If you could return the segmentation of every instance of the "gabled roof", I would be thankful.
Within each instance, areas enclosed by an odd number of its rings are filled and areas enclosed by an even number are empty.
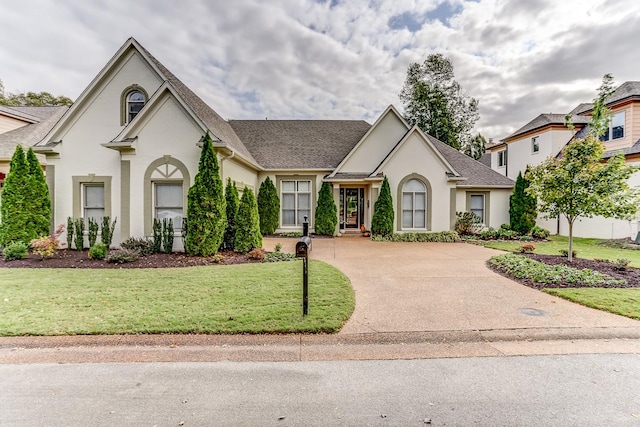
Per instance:
[[[615,89],[607,99],[605,103],[606,107],[611,107],[619,103],[634,99],[640,100],[640,81],[629,81],[625,82]],[[574,111],[577,114],[583,114],[591,112],[593,105],[592,103],[584,103],[575,108]]]
[[[40,107],[11,107],[23,109],[39,121],[21,127],[5,133],[0,134],[0,159],[10,159],[18,145],[22,145],[26,149],[42,139],[54,126],[68,109],[70,107],[64,106],[44,106]]]
[[[11,117],[17,119],[30,123],[38,123],[42,118],[38,116],[37,109],[42,108],[43,107],[21,106],[10,106],[0,105],[0,115]]]
[[[541,114],[504,139],[506,141],[535,130],[541,129],[548,126],[555,125],[565,125],[565,114],[560,114],[550,113],[548,114]],[[574,124],[587,124],[590,119],[585,116],[575,114],[571,117]]]
[[[266,169],[335,169],[340,162],[354,147],[371,127],[367,122],[360,120],[230,120],[229,124],[260,165]]]

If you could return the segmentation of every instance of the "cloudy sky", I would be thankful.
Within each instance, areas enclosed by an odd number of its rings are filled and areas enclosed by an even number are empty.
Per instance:
[[[398,97],[410,62],[422,62],[430,53],[441,53],[451,58],[456,76],[466,94],[479,100],[481,118],[475,130],[499,140],[543,112],[566,113],[579,103],[591,101],[604,73],[613,73],[617,85],[628,80],[640,80],[640,2],[629,0],[361,0],[27,0],[0,0],[0,76],[6,92],[45,91],[76,98],[130,35],[134,37],[223,117],[230,119],[264,118],[277,119],[315,118],[365,119],[371,123],[390,103],[402,108]]]

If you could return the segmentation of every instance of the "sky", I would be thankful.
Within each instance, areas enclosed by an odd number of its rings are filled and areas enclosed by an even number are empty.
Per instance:
[[[580,103],[592,101],[605,73],[613,74],[616,86],[630,80],[640,80],[640,2],[627,0],[187,0],[0,0],[0,77],[7,92],[46,91],[76,99],[128,38],[133,37],[225,119],[362,119],[372,123],[390,103],[402,111],[399,95],[410,63],[424,61],[430,53],[443,53],[453,63],[455,76],[465,94],[479,100],[480,119],[475,129],[487,138],[502,139],[541,113],[567,113]]]

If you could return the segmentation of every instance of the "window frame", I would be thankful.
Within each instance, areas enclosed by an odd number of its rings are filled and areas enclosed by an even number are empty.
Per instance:
[[[412,178],[402,184],[401,190],[402,194],[401,204],[402,203],[401,209],[402,221],[401,219],[402,230],[426,230],[427,222],[427,186],[420,179]],[[411,181],[415,181],[423,187],[424,191],[408,191],[404,189]],[[424,216],[422,226],[416,226],[416,218],[415,211],[422,211]],[[416,194],[423,194],[423,209],[416,209]],[[411,211],[411,226],[405,225],[404,219],[404,213]],[[411,209],[406,209],[405,202],[405,195],[411,195]]]
[[[403,232],[406,231],[430,231],[432,228],[432,217],[433,203],[432,199],[433,191],[429,180],[425,177],[416,173],[412,173],[401,179],[396,188],[396,203],[394,201],[396,230]],[[425,228],[406,228],[403,224],[403,212],[404,208],[403,203],[403,191],[405,184],[412,180],[415,180],[421,183],[425,189]],[[390,182],[390,186],[395,184]]]
[[[74,218],[84,218],[84,185],[104,185],[104,216],[112,217],[111,207],[112,209],[111,200],[112,195],[111,188],[112,176],[98,176],[92,174],[85,176],[72,176],[72,210]]]
[[[540,152],[539,136],[536,136],[531,138],[531,150],[532,154],[536,154]]]
[[[482,224],[489,226],[491,216],[490,215],[490,191],[479,191],[466,191],[466,211],[473,212],[471,203],[472,199],[472,196],[483,196],[483,211]]]
[[[93,182],[89,183],[81,183],[81,190],[82,217],[85,221],[85,223],[88,223],[89,218],[92,218],[99,223],[101,223],[104,216],[106,216],[106,191],[104,183],[100,182]],[[88,206],[87,203],[88,198],[87,191],[91,188],[102,188],[102,206]],[[99,210],[102,209],[102,217],[88,216],[87,213],[88,210]]]
[[[191,181],[189,171],[185,164],[179,160],[169,155],[166,155],[151,162],[147,168],[144,175],[143,213],[144,229],[145,236],[151,236],[153,233],[153,218],[155,218],[155,183],[182,183],[183,191],[183,218],[186,217],[186,208],[188,204],[187,197]],[[182,228],[182,224],[178,225],[174,224],[174,231]]]
[[[134,119],[129,119],[129,96],[135,92],[141,93],[144,99],[143,106],[147,104],[149,100],[148,94],[145,89],[137,84],[134,84],[124,89],[121,94],[120,105],[120,122],[121,126],[124,126],[131,122]]]
[[[178,224],[174,222],[173,225],[174,232],[182,229],[183,221],[185,216],[184,197],[184,186],[182,180],[152,180],[152,200],[153,218],[158,220],[158,209],[178,209],[179,207],[182,211],[181,215],[182,221]],[[182,203],[181,206],[158,206],[158,188],[163,186],[173,186],[181,188],[181,199]]]
[[[498,160],[497,159],[498,166],[499,168],[504,167],[506,167],[507,161],[506,152],[507,154],[506,150],[501,150],[497,152]]]
[[[280,214],[280,224],[282,228],[297,228],[302,227],[303,223],[300,217],[300,210],[308,210],[308,219],[309,225],[311,228],[312,218],[312,214],[314,187],[314,182],[311,178],[295,177],[288,178],[283,176],[278,182],[281,203]],[[294,194],[294,209],[285,209],[284,200],[285,194]],[[294,216],[294,224],[285,224],[284,221],[285,216],[284,214],[285,210],[289,211],[293,210]],[[309,204],[308,208],[302,209],[300,207],[300,195],[308,195]],[[284,191],[284,184],[289,182],[294,182],[294,191]],[[303,191],[299,190],[299,183],[309,182],[309,191]]]
[[[606,130],[605,134],[600,137],[600,140],[604,142],[617,140],[625,138],[626,118],[626,110],[622,110],[612,114]],[[618,126],[621,128],[621,135],[614,137],[614,128],[613,124],[616,117],[620,117],[622,114],[622,126]]]

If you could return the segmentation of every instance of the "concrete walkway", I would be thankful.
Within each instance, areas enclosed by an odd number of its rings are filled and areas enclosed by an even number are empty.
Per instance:
[[[0,363],[43,363],[217,361],[278,361],[394,359],[600,353],[640,353],[640,321],[580,306],[521,285],[490,271],[485,265],[486,259],[500,252],[468,244],[406,243],[373,242],[358,236],[332,239],[314,239],[311,257],[333,265],[349,276],[356,295],[356,307],[352,316],[340,333],[333,335],[266,335],[262,336],[168,335],[49,337],[0,337]],[[294,252],[296,239],[265,239],[264,247],[270,250],[279,242],[287,252]]]

